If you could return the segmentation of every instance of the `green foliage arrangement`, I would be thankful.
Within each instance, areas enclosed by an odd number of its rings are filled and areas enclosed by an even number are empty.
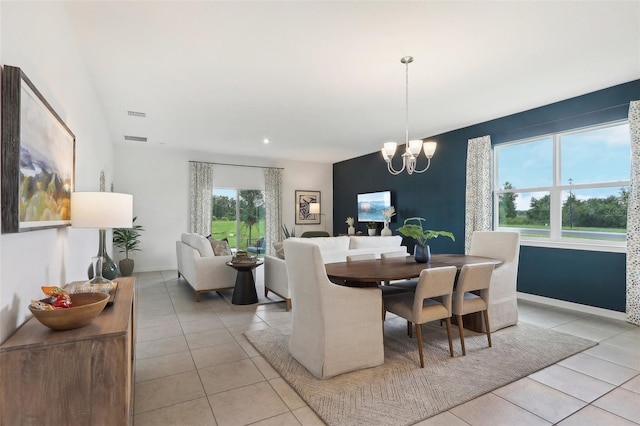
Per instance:
[[[287,238],[293,237],[297,236],[295,234],[295,227],[291,229],[291,231],[290,232],[284,223],[282,226],[282,228],[285,240]]]
[[[370,229],[377,229],[377,223],[372,221],[370,222],[368,222],[367,227]]]
[[[415,217],[405,219],[403,226],[396,230],[403,235],[415,239],[418,244],[422,246],[426,246],[429,240],[441,236],[445,236],[450,238],[455,242],[455,237],[451,232],[445,231],[424,230],[422,224],[426,220],[423,218]],[[408,223],[408,222],[415,221],[419,224]]]
[[[132,228],[115,228],[113,232],[113,244],[120,249],[120,253],[125,253],[125,258],[129,259],[128,255],[130,251],[140,251],[139,245],[140,243],[139,236],[140,238],[140,232],[145,230],[141,225],[135,225],[136,217],[134,217],[132,223],[133,224]]]

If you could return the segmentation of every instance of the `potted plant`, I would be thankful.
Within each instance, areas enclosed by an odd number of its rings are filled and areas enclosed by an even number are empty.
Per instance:
[[[348,235],[355,235],[355,233],[354,222],[355,222],[353,217],[347,217],[346,221],[345,222],[348,226]]]
[[[445,231],[424,230],[422,224],[426,220],[423,218],[415,217],[405,219],[403,226],[396,230],[405,236],[413,238],[416,242],[414,253],[414,258],[416,262],[423,263],[428,263],[431,257],[428,242],[431,239],[440,236],[445,236],[450,238],[455,242],[455,237],[451,232]],[[413,221],[418,223],[407,223]]]
[[[368,235],[371,236],[375,236],[377,232],[377,223],[372,221],[369,221],[367,225],[368,231]]]
[[[133,224],[132,228],[115,228],[113,232],[113,242],[115,246],[119,248],[120,253],[125,253],[125,259],[119,260],[119,266],[122,276],[128,276],[132,275],[134,267],[134,260],[129,258],[129,252],[136,251],[140,251],[139,245],[140,243],[139,236],[140,238],[140,232],[145,230],[141,225],[135,225],[136,217],[134,217],[132,223]]]

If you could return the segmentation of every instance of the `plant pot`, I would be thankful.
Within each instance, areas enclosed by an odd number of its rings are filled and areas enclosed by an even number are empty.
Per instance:
[[[372,228],[368,228],[368,235],[371,236],[375,236],[377,233],[377,229]]]
[[[355,227],[353,226],[349,226],[348,229],[348,235],[355,235]]]
[[[415,245],[414,254],[414,260],[419,263],[427,263],[429,262],[431,258],[430,248],[427,244],[427,246],[422,246],[417,244]]]
[[[132,259],[123,259],[119,261],[119,268],[122,276],[131,276],[133,272],[134,268],[134,260]]]

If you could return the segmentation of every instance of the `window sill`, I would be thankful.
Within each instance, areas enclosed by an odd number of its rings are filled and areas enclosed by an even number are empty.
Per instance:
[[[554,241],[530,239],[522,239],[521,237],[520,244],[522,246],[543,247],[547,248],[566,249],[575,250],[596,251],[603,252],[626,253],[627,249],[626,244],[622,245],[615,245],[599,243],[591,243],[567,241]]]

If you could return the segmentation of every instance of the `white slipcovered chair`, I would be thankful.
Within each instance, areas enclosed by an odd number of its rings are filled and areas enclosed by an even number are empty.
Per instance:
[[[352,288],[334,284],[328,280],[319,247],[313,244],[288,239],[283,242],[293,305],[292,331],[289,342],[289,350],[292,356],[311,372],[314,376],[322,379],[361,369],[380,365],[384,362],[383,333],[381,317],[382,302],[381,291],[377,288]]]
[[[492,332],[518,323],[518,312],[516,292],[520,242],[520,235],[516,232],[488,231],[475,231],[472,236],[470,255],[489,257],[501,260],[502,264],[496,267],[492,275],[488,299],[488,314],[491,319],[490,328]],[[486,331],[484,325],[481,330]]]

